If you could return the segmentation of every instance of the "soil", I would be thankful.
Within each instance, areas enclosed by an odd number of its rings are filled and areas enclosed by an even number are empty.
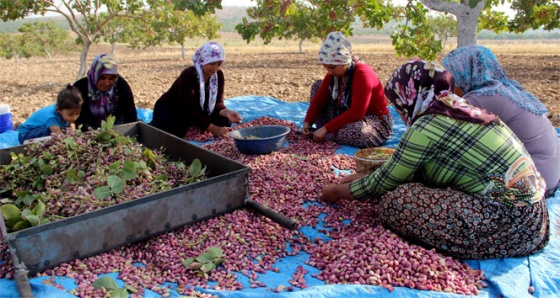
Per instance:
[[[288,102],[309,100],[309,89],[314,81],[323,77],[326,71],[317,63],[316,53],[278,52],[274,53],[250,53],[228,52],[223,69],[226,76],[226,98],[248,95],[270,96]],[[75,81],[79,63],[78,53],[64,57],[19,59],[16,63],[14,59],[0,61],[0,102],[9,104],[16,127],[37,109],[53,103],[59,90],[68,83]],[[180,72],[191,63],[189,57],[182,60],[180,49],[176,48],[158,48],[155,54],[148,50],[119,49],[115,55],[119,63],[120,74],[129,82],[134,93],[136,105],[141,108],[152,109],[159,96],[168,89]],[[560,54],[497,54],[498,58],[504,67],[509,77],[519,81],[525,88],[541,99],[551,112],[550,119],[556,127],[560,127]],[[361,53],[360,57],[374,68],[382,82],[386,82],[390,75],[406,59],[395,57],[394,53]],[[97,53],[109,52],[109,45],[94,45],[89,52],[89,62]]]

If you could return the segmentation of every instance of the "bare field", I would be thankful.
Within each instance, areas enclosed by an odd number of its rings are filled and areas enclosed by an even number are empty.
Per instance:
[[[274,41],[267,46],[257,41],[249,44],[237,37],[227,34],[218,40],[226,49],[226,62],[223,67],[226,78],[226,98],[247,95],[271,96],[287,102],[308,101],[310,86],[315,80],[324,77],[325,71],[317,62],[317,53],[321,44],[308,42],[303,43],[303,54],[299,53],[298,43],[293,41]],[[58,91],[66,84],[74,81],[79,67],[79,52],[66,56],[57,56],[50,60],[45,58],[20,59],[17,63],[13,60],[0,60],[0,87],[2,91],[0,102],[10,104],[15,124],[21,123],[36,109],[54,103]],[[556,127],[560,126],[560,41],[479,41],[494,51],[510,77],[517,80],[527,89],[539,97],[551,111],[551,117]],[[179,46],[157,48],[153,54],[151,49],[141,50],[134,50],[121,46],[117,46],[115,53],[121,75],[130,83],[135,96],[137,107],[151,109],[160,95],[167,90],[182,69],[191,64],[190,58],[196,49],[206,41],[193,39],[186,48],[186,59],[181,59],[181,50]],[[396,57],[389,39],[375,36],[361,36],[351,38],[356,53],[376,70],[384,84],[396,67],[408,59]],[[95,45],[89,51],[88,64],[96,54],[110,51],[110,45]]]

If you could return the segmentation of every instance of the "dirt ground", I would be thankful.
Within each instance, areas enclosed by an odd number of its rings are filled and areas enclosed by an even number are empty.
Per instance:
[[[226,98],[247,95],[271,96],[287,102],[307,101],[309,97],[309,89],[314,80],[324,77],[325,71],[317,62],[315,52],[300,54],[296,52],[256,53],[242,53],[226,50],[226,62],[223,67],[226,78]],[[78,53],[66,57],[21,59],[18,61],[1,59],[0,64],[0,103],[6,103],[10,105],[15,126],[24,121],[36,109],[54,103],[58,91],[66,84],[74,81],[79,67]],[[162,93],[166,91],[184,67],[189,66],[191,53],[187,53],[187,59],[181,59],[180,48],[158,48],[154,56],[150,50],[120,50],[115,55],[118,61],[120,73],[130,84],[134,93],[137,107],[152,109],[155,102]],[[539,97],[551,111],[551,119],[556,127],[560,126],[560,54],[497,54],[509,77],[518,80],[525,88]],[[394,53],[360,53],[361,57],[376,70],[382,82],[385,83],[395,68],[407,59],[396,58]],[[88,56],[88,64],[96,54],[110,51],[107,45],[94,45],[90,50]]]

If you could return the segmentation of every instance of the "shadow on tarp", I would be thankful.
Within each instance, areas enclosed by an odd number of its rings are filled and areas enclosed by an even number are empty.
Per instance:
[[[554,197],[547,200],[551,225],[551,239],[549,244],[542,252],[529,257],[477,261],[471,260],[464,261],[472,268],[484,270],[488,287],[483,289],[477,297],[514,297],[518,298],[541,297],[560,297],[560,272],[557,268],[560,262],[560,190]],[[384,297],[399,298],[404,297],[427,298],[444,298],[467,297],[462,295],[395,287],[392,293],[382,287],[359,285],[326,285],[311,275],[319,270],[304,263],[310,258],[307,253],[301,252],[296,255],[280,259],[274,266],[279,267],[279,272],[268,272],[259,275],[258,280],[268,286],[259,288],[251,288],[247,277],[236,272],[244,287],[241,291],[216,291],[208,289],[194,288],[198,291],[215,295],[219,297],[236,298],[286,297],[293,298]],[[309,103],[305,102],[286,103],[272,97],[252,96],[242,96],[228,99],[225,104],[230,108],[239,112],[243,118],[243,123],[266,116],[291,121],[300,129]],[[36,298],[54,298],[75,297],[67,292],[77,287],[73,280],[65,277],[55,277],[55,283],[63,287],[64,291],[48,284],[49,277],[39,277],[29,279]],[[309,272],[304,277],[309,288],[301,289],[297,288],[292,292],[283,291],[275,294],[274,289],[280,286],[290,287],[289,281],[299,265]],[[406,128],[394,108],[390,107],[394,122],[394,135],[383,145],[394,149]],[[6,279],[0,279],[0,298],[18,297],[15,281]],[[0,149],[17,145],[17,132],[10,131],[0,134]],[[316,237],[329,238],[319,232],[323,227],[319,224],[318,228],[302,227],[301,231],[312,240]],[[151,121],[152,111],[137,109],[140,120],[147,123]],[[336,153],[353,155],[357,148],[346,146],[342,146]],[[182,297],[176,290],[176,284],[166,284],[171,290],[169,297]],[[143,297],[162,297],[146,289]],[[529,286],[533,286],[535,291],[532,296],[528,291]],[[110,273],[115,279],[118,273]],[[116,280],[121,287],[122,281]],[[557,130],[560,138],[560,129]]]

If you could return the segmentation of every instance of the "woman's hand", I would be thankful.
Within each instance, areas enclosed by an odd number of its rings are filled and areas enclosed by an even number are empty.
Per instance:
[[[307,122],[304,122],[302,128],[302,135],[307,138],[310,138],[312,136],[313,130],[311,128],[311,124]]]
[[[235,123],[241,123],[242,121],[242,117],[235,111],[227,109],[223,109],[221,114],[223,114],[223,116],[227,118],[230,122]]]
[[[341,184],[349,183],[362,178],[368,175],[364,174],[358,173],[353,173],[355,174],[352,174],[342,177],[339,182]]]
[[[316,130],[313,134],[313,140],[317,142],[319,142],[323,141],[325,137],[328,132],[328,131],[324,126]]]
[[[208,128],[207,127],[207,131],[211,132],[215,137],[222,138],[227,137],[228,133],[229,132],[227,128],[214,125],[215,124],[210,124]]]
[[[345,199],[349,200],[353,198],[349,190],[349,184],[345,183],[347,184],[332,184],[327,186],[322,189],[322,195],[324,200],[329,203],[336,203],[343,199]]]

